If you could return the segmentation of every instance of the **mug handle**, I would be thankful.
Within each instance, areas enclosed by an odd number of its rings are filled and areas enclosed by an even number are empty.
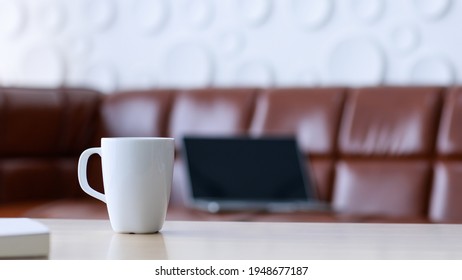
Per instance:
[[[96,154],[100,155],[101,158],[101,148],[90,148],[86,150],[80,155],[80,156],[78,164],[78,177],[79,183],[84,192],[85,192],[89,195],[105,203],[106,203],[106,200],[105,195],[95,190],[89,185],[87,177],[87,169],[88,159],[89,159],[91,155]]]

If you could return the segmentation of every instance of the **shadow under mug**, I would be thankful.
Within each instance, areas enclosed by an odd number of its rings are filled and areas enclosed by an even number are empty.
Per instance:
[[[101,147],[87,149],[80,156],[78,166],[78,177],[81,188],[89,195],[106,203],[110,221],[113,231],[121,233],[155,233],[161,229],[165,220],[170,195],[173,172],[174,154],[174,138],[150,137],[114,137],[114,138],[101,138]],[[101,156],[104,194],[95,190],[89,185],[87,177],[87,168],[88,160],[93,153]]]

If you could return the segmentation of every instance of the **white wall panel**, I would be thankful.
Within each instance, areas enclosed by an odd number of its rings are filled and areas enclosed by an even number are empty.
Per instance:
[[[462,82],[462,37],[459,30],[462,25],[462,0],[198,0],[0,0],[0,84],[11,86],[91,86],[106,92],[136,88],[167,87],[237,86],[326,86],[335,85],[358,86],[393,84],[404,85],[430,84],[449,85]]]

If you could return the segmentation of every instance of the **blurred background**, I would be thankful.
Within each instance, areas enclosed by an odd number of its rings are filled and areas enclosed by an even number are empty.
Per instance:
[[[0,0],[0,86],[36,86],[55,87],[64,85],[92,87],[107,93],[118,90],[171,87],[182,88],[217,86],[325,86],[338,85],[357,86],[380,85],[450,85],[462,82],[462,58],[462,36],[459,31],[462,21],[462,0],[403,0],[399,1],[381,0]]]

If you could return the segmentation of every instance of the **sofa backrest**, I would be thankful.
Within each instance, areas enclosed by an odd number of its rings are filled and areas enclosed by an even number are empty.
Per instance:
[[[254,107],[255,89],[224,89],[200,89],[179,91],[176,95],[172,109],[168,131],[168,135],[177,139],[189,134],[202,135],[230,135],[247,134],[250,119],[252,115]],[[177,140],[177,147],[181,148],[181,142]]]
[[[268,89],[205,89],[169,91],[171,104],[166,105],[165,98],[150,98],[144,106],[165,107],[166,116],[162,117],[168,123],[156,122],[149,123],[154,126],[148,135],[175,137],[178,145],[172,201],[176,203],[184,203],[186,198],[185,175],[181,160],[181,137],[188,134],[229,135],[246,134],[255,136],[268,135],[294,135],[298,140],[299,145],[307,160],[307,166],[314,175],[319,196],[323,200],[331,202],[334,209],[342,214],[369,217],[381,216],[385,217],[428,220],[436,222],[462,222],[462,209],[459,205],[457,197],[462,191],[462,148],[462,135],[458,126],[462,117],[462,90],[437,87],[374,87],[370,88],[290,88]],[[115,118],[103,113],[103,121],[108,136],[134,136],[129,132],[135,128],[123,127],[127,120],[114,122]],[[118,110],[122,112],[133,106],[131,98],[108,95],[104,103],[119,99]],[[142,91],[134,95],[159,96],[166,94],[163,90]],[[136,113],[142,123],[145,117]],[[128,96],[133,93],[118,93]],[[144,135],[145,129],[138,134]]]
[[[31,199],[45,199],[79,195],[76,191],[78,186],[75,177],[78,156],[82,150],[88,146],[96,128],[95,120],[99,109],[101,94],[95,91],[83,89],[42,89],[20,88],[0,88],[0,203],[20,201]]]
[[[92,90],[67,88],[53,89],[15,88],[0,88],[0,204],[31,199],[86,196],[80,189],[75,172],[79,155],[86,148],[99,145],[100,137],[129,136],[159,136],[176,137],[177,156],[172,197],[172,204],[184,204],[187,200],[186,181],[181,152],[181,138],[188,134],[227,135],[292,135],[297,138],[309,169],[313,174],[320,198],[331,203],[337,213],[367,217],[378,216],[438,222],[462,222],[462,206],[459,202],[462,192],[462,88],[422,87],[375,87],[371,88],[284,88],[274,89],[216,88],[186,90],[160,89],[119,92],[107,95]],[[95,157],[89,167],[89,181],[102,190],[99,158]]]
[[[222,135],[230,135],[247,134],[249,121],[253,113],[256,89],[229,89],[221,88],[219,89],[162,90],[125,91],[105,96],[100,112],[101,118],[99,133],[95,138],[96,146],[99,138],[104,137],[127,136],[153,136],[174,137],[176,146],[176,159],[175,163],[171,204],[185,204],[187,200],[188,190],[186,186],[186,177],[181,155],[181,138],[185,135],[191,134]],[[89,163],[89,180],[91,184],[101,191],[102,182],[99,159],[93,157]]]
[[[437,136],[436,153],[434,165],[433,181],[429,209],[429,218],[433,221],[453,221],[462,222],[462,204],[460,201],[462,197],[462,99],[462,88],[458,88],[454,88],[448,91],[444,100],[439,128],[439,132]]]
[[[434,146],[441,105],[442,88],[366,88],[353,90],[349,93],[342,118],[338,141],[340,158],[336,165],[336,176],[334,186],[333,205],[335,209],[343,213],[358,215],[380,215],[415,218],[426,217],[430,187],[432,158],[434,153]]]
[[[186,170],[182,158],[182,137],[186,135],[202,135],[221,136],[226,135],[231,136],[247,134],[250,119],[253,113],[255,95],[256,89],[223,89],[204,89],[184,90],[176,93],[170,116],[167,136],[175,138],[176,150],[176,157],[174,169],[173,187],[170,201],[171,205],[185,205],[188,203],[189,191]]]
[[[101,116],[101,124],[99,132],[101,134],[97,136],[98,145],[100,136],[110,137],[123,135],[124,136],[137,136],[139,137],[157,135],[155,136],[165,136],[171,108],[172,104],[174,91],[168,90],[161,90],[151,91],[148,90],[144,91],[126,91],[115,94],[105,96],[100,112]]]
[[[258,93],[254,116],[251,123],[250,134],[255,136],[272,135],[287,135],[296,137],[299,147],[305,156],[305,165],[309,172],[314,175],[318,195],[322,200],[329,201],[331,197],[334,162],[337,156],[337,133],[344,101],[346,88],[290,88],[286,89],[269,89]]]

